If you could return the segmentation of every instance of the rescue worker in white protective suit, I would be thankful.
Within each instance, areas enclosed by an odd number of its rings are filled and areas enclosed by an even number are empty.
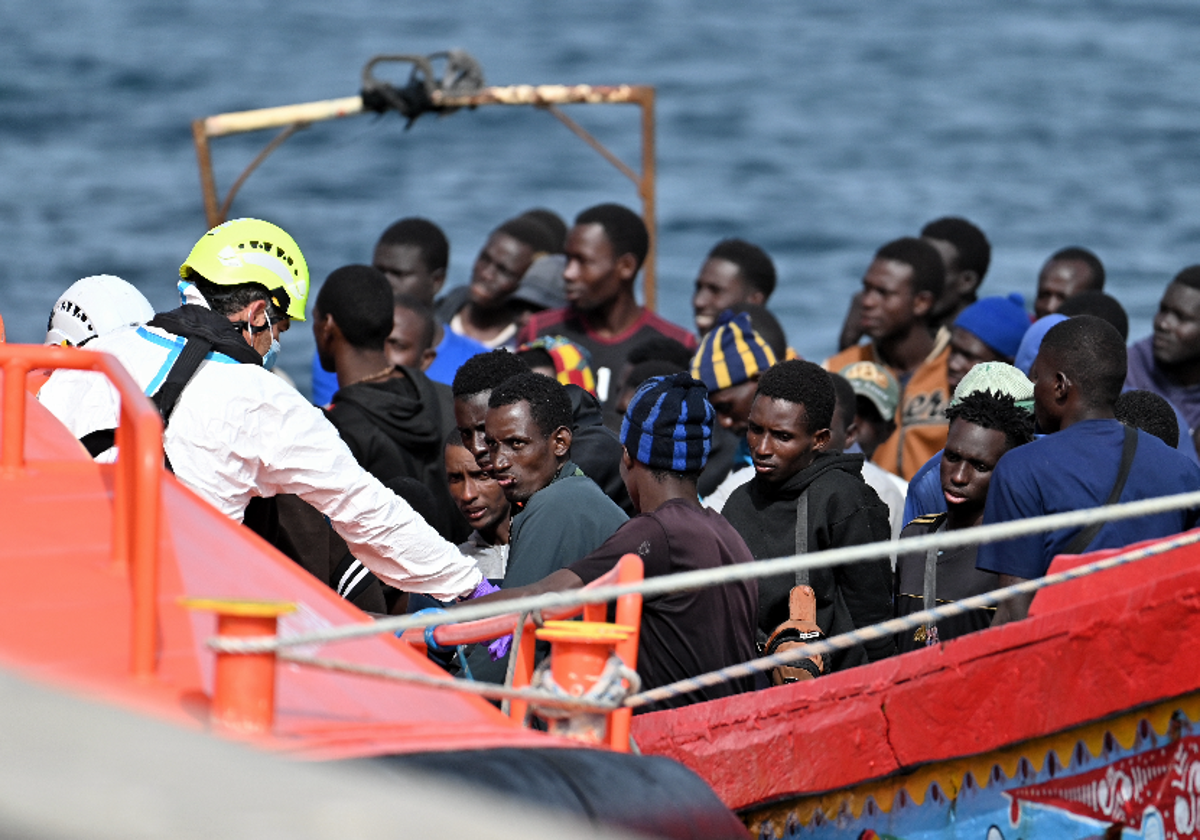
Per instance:
[[[95,275],[80,279],[67,288],[54,304],[49,317],[44,345],[50,346],[83,347],[99,336],[140,325],[154,317],[153,307],[137,288],[121,278],[111,275]],[[52,374],[53,370],[39,369],[30,372],[27,377],[27,389],[36,394]]]
[[[95,275],[80,279],[67,288],[55,303],[50,314],[45,341],[45,345],[82,347],[98,337],[123,328],[142,324],[154,317],[154,310],[149,302],[136,287],[119,277],[112,275]]]
[[[86,349],[112,353],[158,406],[165,420],[164,451],[177,478],[231,519],[241,522],[251,497],[295,494],[328,517],[355,557],[384,581],[400,589],[448,600],[494,591],[472,561],[443,539],[406,503],[360,467],[332,424],[291,386],[269,372],[279,352],[279,337],[293,320],[303,320],[310,279],[305,259],[293,239],[276,225],[256,219],[236,219],[220,225],[203,236],[180,269],[182,308],[157,315],[143,326],[96,338]],[[102,374],[60,369],[43,387],[38,398],[102,461],[114,459],[111,434],[118,422],[119,394]]]

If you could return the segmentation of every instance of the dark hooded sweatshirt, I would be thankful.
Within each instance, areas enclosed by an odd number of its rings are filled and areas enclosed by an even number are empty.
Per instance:
[[[444,522],[430,522],[446,539],[460,543],[471,531],[460,517],[450,517],[458,511],[449,493],[444,465],[444,445],[447,428],[440,399],[433,382],[420,371],[412,368],[401,368],[406,376],[377,382],[356,384],[338,390],[325,412],[361,466],[385,484],[398,477],[412,478],[424,484],[433,494],[438,511],[445,512]]]
[[[597,397],[574,384],[565,386],[572,403],[573,419],[571,458],[601,489],[612,500],[630,517],[636,514],[620,471],[621,458],[624,448],[615,433],[604,425],[603,409]]]
[[[808,521],[807,552],[817,551],[890,539],[889,510],[861,477],[863,456],[859,454],[818,453],[811,465],[777,488],[755,478],[732,493],[722,512],[746,542],[755,560],[762,560],[796,554],[797,499],[807,490]],[[817,597],[817,624],[830,636],[892,618],[892,577],[889,558],[883,557],[852,564],[811,570],[808,577]],[[781,623],[788,619],[788,594],[797,581],[794,574],[759,579],[759,629],[764,639]],[[838,670],[881,659],[895,652],[893,636],[833,656],[833,668]]]

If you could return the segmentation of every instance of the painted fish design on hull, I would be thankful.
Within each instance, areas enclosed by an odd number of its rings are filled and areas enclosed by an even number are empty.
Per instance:
[[[1170,840],[1174,838],[1195,837],[1200,828],[1200,736],[1188,736],[1166,746],[1116,761],[1104,767],[1058,779],[1007,791],[1011,804],[1010,818],[1014,826],[1019,822],[1020,809],[1027,804],[1046,806],[1100,821],[1123,824],[1127,829],[1138,832],[1147,840]]]

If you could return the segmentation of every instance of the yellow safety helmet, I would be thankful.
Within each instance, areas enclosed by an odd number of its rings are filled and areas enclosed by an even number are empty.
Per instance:
[[[208,231],[196,244],[180,269],[180,277],[188,281],[194,273],[217,285],[258,284],[271,291],[283,291],[287,297],[286,312],[289,318],[303,322],[309,286],[309,272],[304,256],[290,235],[271,222],[250,218],[241,218],[228,221]],[[285,308],[282,300],[272,297],[276,307]]]

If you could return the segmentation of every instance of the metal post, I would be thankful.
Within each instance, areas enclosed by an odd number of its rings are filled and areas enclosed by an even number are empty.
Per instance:
[[[209,138],[205,119],[197,119],[192,121],[192,129],[199,167],[202,192],[207,224],[210,229],[219,225],[222,221],[214,173],[213,172]]]
[[[114,445],[119,455],[114,467],[114,477],[112,525],[112,567],[115,573],[131,574],[134,506],[132,495],[135,490],[134,474],[130,468],[134,449],[134,434],[127,423],[119,422],[114,437]],[[138,618],[140,588],[135,584],[133,606],[135,628],[141,624]],[[133,634],[133,642],[135,651],[140,647],[136,628]],[[135,652],[133,661],[138,662],[140,657]],[[136,663],[133,670],[139,670]]]
[[[551,641],[550,667],[554,685],[569,697],[580,697],[586,695],[596,687],[618,645],[637,632],[636,628],[604,623],[567,621],[547,621],[536,633],[537,640]],[[570,739],[599,744],[607,742],[611,727],[612,713],[579,713],[565,719],[553,719],[549,721],[550,732]],[[626,731],[625,742],[627,751],[628,735]]]
[[[636,670],[639,643],[643,597],[637,593],[618,597],[615,613],[616,625],[634,628],[633,632],[616,646],[615,652],[625,665]],[[610,748],[618,752],[629,752],[632,709],[623,708],[610,713],[608,740]],[[634,554],[626,554],[617,562],[618,585],[639,582],[644,579],[644,564],[640,557]]]
[[[536,638],[533,626],[527,625],[524,629],[518,648],[513,650],[510,655],[516,657],[511,687],[517,688],[529,687],[534,670],[534,663],[536,652]],[[509,714],[511,719],[519,724],[524,723],[528,711],[529,701],[513,699],[509,706]]]
[[[639,189],[643,206],[643,218],[649,232],[649,248],[644,267],[644,292],[645,306],[656,312],[657,293],[656,284],[656,264],[657,242],[656,208],[655,89],[650,86],[640,86],[639,90],[642,121],[642,174]]]
[[[31,366],[19,358],[12,358],[4,366],[4,390],[3,449],[2,465],[5,471],[19,470],[24,466],[25,408],[26,393],[25,388],[26,376]]]
[[[276,656],[274,650],[263,653],[239,654],[220,652],[216,654],[215,682],[209,719],[213,727],[224,734],[235,736],[268,734],[273,727],[275,708]],[[187,608],[216,612],[218,621],[217,633],[223,637],[253,638],[276,636],[278,617],[296,610],[294,604],[278,602],[255,602],[231,600],[185,599],[182,603]]]
[[[159,646],[158,607],[158,542],[161,505],[160,481],[164,467],[161,443],[162,429],[158,415],[129,416],[124,424],[136,429],[130,449],[121,453],[120,457],[127,462],[130,494],[126,503],[128,535],[126,539],[130,558],[129,566],[134,589],[133,670],[135,677],[151,678],[156,671]]]
[[[88,370],[105,375],[120,394],[119,419],[115,439],[119,454],[114,470],[112,530],[112,560],[114,572],[130,574],[132,625],[132,673],[138,678],[153,677],[158,653],[157,612],[157,559],[161,494],[159,484],[163,466],[161,417],[122,365],[108,354],[71,348],[24,345],[0,345],[0,366],[4,370],[3,399],[3,429],[0,438],[0,470],[9,473],[25,466],[26,376],[34,368]]]
[[[444,109],[475,108],[487,105],[524,105],[548,109],[621,171],[635,181],[642,204],[643,215],[650,237],[650,246],[643,268],[645,305],[654,311],[657,300],[656,276],[655,125],[655,89],[646,85],[594,86],[590,85],[515,85],[487,88],[474,94],[454,95],[435,90],[431,96],[434,105]],[[206,218],[210,228],[224,221],[236,189],[271,151],[286,139],[290,132],[280,135],[242,174],[223,207],[216,188],[209,143],[210,138],[277,127],[284,127],[343,118],[363,113],[361,96],[351,96],[338,99],[215,115],[193,121],[192,128],[199,167]],[[640,176],[620,161],[589,134],[554,106],[567,104],[637,104],[641,110],[642,144],[642,163]]]

